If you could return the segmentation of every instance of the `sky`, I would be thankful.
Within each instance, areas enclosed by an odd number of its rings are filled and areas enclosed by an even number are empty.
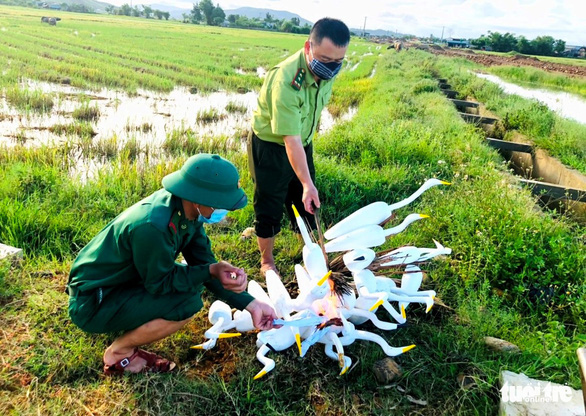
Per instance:
[[[410,0],[255,0],[213,0],[214,4],[219,4],[222,9],[227,10],[245,6],[289,11],[313,22],[322,17],[333,17],[342,20],[351,28],[364,28],[366,18],[366,30],[380,29],[423,36],[431,35],[449,37],[476,38],[490,31],[503,33],[510,32],[518,36],[522,35],[531,40],[540,35],[549,35],[557,39],[562,39],[569,45],[586,45],[586,27],[584,21],[585,0]],[[180,7],[191,8],[191,4],[198,1],[166,0],[160,1],[152,0],[152,3],[167,3]],[[123,3],[127,0],[116,0]]]

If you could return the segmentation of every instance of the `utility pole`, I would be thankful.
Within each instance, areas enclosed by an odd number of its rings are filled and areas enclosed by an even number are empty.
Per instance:
[[[366,15],[364,21],[363,33],[363,37],[365,37],[365,29],[367,17]]]
[[[442,30],[441,40],[443,43],[444,31],[445,25],[444,27],[443,25]]]

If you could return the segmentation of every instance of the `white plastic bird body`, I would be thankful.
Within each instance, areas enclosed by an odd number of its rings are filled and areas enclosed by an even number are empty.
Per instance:
[[[407,228],[407,226],[416,221],[428,217],[427,215],[417,214],[410,214],[404,219],[402,223],[397,226],[388,229],[384,229],[378,225],[367,225],[348,233],[334,239],[324,245],[326,253],[352,250],[360,248],[368,248],[381,245],[385,242],[387,237],[399,233]]]
[[[208,315],[208,320],[212,323],[212,327],[205,332],[204,335],[208,340],[201,344],[190,347],[193,349],[201,349],[208,350],[214,348],[218,339],[230,338],[240,336],[240,333],[226,333],[225,331],[232,329],[237,325],[232,319],[232,314],[230,306],[221,301],[217,300],[210,307]]]
[[[447,255],[451,254],[451,249],[445,247],[436,241],[434,240],[437,248],[420,248],[412,246],[408,246],[400,247],[378,258],[379,262],[381,262],[381,266],[387,267],[388,266],[398,266],[424,262],[440,255]]]
[[[404,353],[410,350],[416,346],[412,345],[403,347],[391,347],[383,338],[376,334],[367,331],[359,330],[355,330],[349,332],[341,337],[339,337],[340,342],[345,346],[349,345],[358,340],[365,340],[377,343],[382,349],[386,355],[391,357],[399,355]]]
[[[389,204],[380,201],[372,203],[356,211],[336,224],[324,233],[326,239],[331,240],[368,225],[375,225],[380,224],[391,216],[394,211],[409,204],[419,197],[424,192],[430,188],[441,184],[445,185],[449,185],[450,183],[436,179],[429,179],[415,192],[410,197],[393,204]]]
[[[403,313],[399,313],[388,301],[389,293],[384,291],[376,291],[376,283],[374,274],[369,269],[364,269],[357,272],[353,273],[354,280],[358,293],[355,308],[373,312],[381,305],[398,323],[406,323],[406,317]]]
[[[254,280],[249,280],[248,285],[247,292],[256,299],[268,305],[276,311],[275,306],[272,301],[268,295],[260,285],[259,283]]]
[[[291,314],[294,310],[293,302],[287,290],[283,284],[279,276],[272,270],[268,270],[265,274],[267,285],[267,289],[269,296],[275,307],[277,317],[283,318],[286,320],[291,320]],[[288,329],[292,332],[300,353],[301,355],[301,339],[298,327],[295,326]]]
[[[305,245],[302,250],[303,262],[307,271],[312,279],[316,281],[322,278],[326,274],[328,270],[325,258],[322,250],[320,246],[314,243],[310,243]]]
[[[328,277],[331,275],[327,271],[321,278],[320,280],[313,280],[301,265],[295,265],[295,272],[299,289],[299,294],[297,298],[292,300],[292,310],[300,311],[304,309],[310,308],[311,305],[315,300],[323,298],[329,291]]]
[[[395,283],[392,279],[381,276],[376,276],[373,272],[368,269],[364,269],[353,274],[355,284],[359,295],[356,308],[374,311],[381,305],[400,323],[404,323],[406,318],[404,311],[409,303],[421,303],[426,304],[426,314],[433,307],[435,292],[431,291],[426,292],[408,291],[397,288]],[[399,309],[401,310],[400,319],[397,318],[398,312],[391,306],[386,303],[395,301],[399,303]]]
[[[345,374],[350,367],[352,363],[351,358],[345,355],[342,343],[339,340],[338,336],[333,333],[328,334],[331,341],[330,343],[325,343],[325,355],[339,362],[341,369],[339,376]],[[335,345],[337,353],[333,351]]]
[[[275,368],[275,361],[267,357],[267,355],[271,350],[278,351],[282,351],[292,346],[295,342],[295,338],[293,333],[289,327],[283,327],[260,332],[257,336],[257,346],[259,349],[256,355],[257,359],[264,365],[263,369],[255,375],[254,380],[259,379]]]
[[[348,270],[352,273],[357,272],[368,267],[376,257],[376,253],[372,249],[368,248],[358,248],[348,252],[343,255],[343,261]]]

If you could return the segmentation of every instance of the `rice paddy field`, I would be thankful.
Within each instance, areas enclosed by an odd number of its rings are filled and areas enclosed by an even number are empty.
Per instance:
[[[109,379],[102,374],[102,353],[115,336],[85,334],[68,319],[65,289],[71,264],[80,249],[119,212],[161,187],[161,179],[197,152],[216,152],[232,161],[239,169],[246,193],[253,195],[244,142],[263,72],[303,45],[304,36],[190,25],[123,17],[62,13],[56,28],[41,24],[42,11],[0,6],[0,242],[24,249],[24,258],[18,267],[0,261],[0,414],[83,414],[126,415],[195,414],[280,415],[497,414],[499,403],[499,373],[505,369],[580,389],[576,349],[586,344],[586,228],[567,215],[541,208],[528,190],[520,186],[499,154],[484,143],[484,133],[463,121],[438,88],[436,78],[449,78],[459,91],[524,122],[509,127],[535,138],[537,144],[579,170],[585,166],[583,127],[568,123],[534,103],[503,96],[496,88],[468,75],[468,61],[438,57],[416,50],[397,52],[353,37],[315,144],[317,183],[322,204],[322,221],[327,227],[366,204],[380,200],[391,202],[406,198],[428,178],[437,177],[453,184],[428,191],[413,204],[397,212],[398,221],[413,211],[431,215],[389,240],[382,249],[410,245],[433,248],[433,238],[453,250],[451,255],[429,263],[425,288],[435,290],[443,303],[426,314],[423,306],[410,307],[407,327],[380,334],[393,346],[416,344],[416,348],[395,358],[403,374],[390,383],[380,384],[372,373],[374,363],[386,357],[378,345],[357,342],[345,350],[356,364],[342,377],[336,364],[315,347],[302,359],[293,348],[273,355],[277,367],[263,379],[252,380],[261,367],[256,359],[255,334],[223,340],[210,352],[195,351],[188,347],[202,342],[212,297],[204,294],[204,308],[183,330],[148,348],[175,361],[180,368],[172,374],[141,374]],[[256,242],[239,238],[242,231],[253,224],[251,205],[230,215],[228,223],[207,228],[216,256],[246,269],[250,279],[261,280]],[[285,229],[276,241],[276,260],[286,284],[294,281],[293,266],[301,261],[301,246],[294,234]],[[517,344],[520,353],[493,352],[483,341],[489,335]],[[463,376],[472,382],[461,386]]]

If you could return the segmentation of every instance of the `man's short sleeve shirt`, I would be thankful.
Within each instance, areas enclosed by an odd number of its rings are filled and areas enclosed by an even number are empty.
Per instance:
[[[313,139],[323,109],[329,101],[332,89],[332,80],[321,80],[318,85],[308,68],[304,53],[302,49],[273,68],[268,72],[258,97],[258,105],[253,117],[253,130],[259,139],[284,145],[283,136],[301,136],[302,142],[304,146],[308,145]]]

